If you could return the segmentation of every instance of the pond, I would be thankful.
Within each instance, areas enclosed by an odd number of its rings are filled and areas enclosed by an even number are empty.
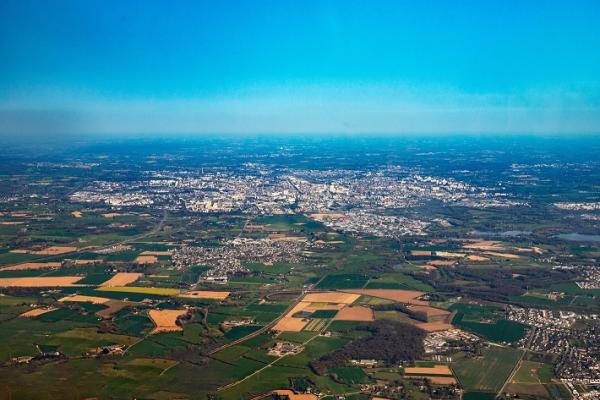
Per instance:
[[[581,241],[596,242],[600,242],[600,235],[578,234],[580,233],[565,233],[567,234],[562,234],[554,235],[553,237],[569,241]]]

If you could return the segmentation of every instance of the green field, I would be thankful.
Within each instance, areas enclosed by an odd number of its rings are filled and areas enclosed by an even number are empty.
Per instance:
[[[336,313],[337,315],[337,310],[318,310],[314,312],[313,312],[310,317],[313,318],[326,318],[326,319],[335,317]]]
[[[460,304],[454,304],[448,310],[457,312],[452,321],[452,324],[459,327],[472,332],[489,340],[499,342],[513,342],[519,340],[525,336],[526,330],[526,326],[516,322],[507,320],[502,318],[502,314],[493,307],[483,307],[474,305]]]
[[[522,354],[522,350],[492,346],[484,351],[482,356],[471,358],[466,358],[455,362],[451,365],[454,372],[462,386],[468,391],[497,392],[508,377]]]
[[[335,275],[328,275],[318,284],[317,288],[328,289],[340,289],[361,288],[368,282],[368,278],[366,276],[357,274],[337,274]]]
[[[362,369],[357,367],[342,367],[331,369],[330,374],[336,381],[347,384],[358,384],[365,383],[369,381],[368,377]]]
[[[513,382],[518,383],[550,383],[553,377],[553,370],[551,365],[546,364],[537,362],[523,360],[521,364],[514,377],[513,378]]]

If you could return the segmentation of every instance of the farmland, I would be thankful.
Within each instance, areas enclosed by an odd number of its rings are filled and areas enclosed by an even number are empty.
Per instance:
[[[460,360],[452,364],[452,368],[460,382],[467,391],[497,393],[515,366],[517,362],[522,355],[522,351],[509,348],[491,347],[483,352],[482,356],[469,359]]]
[[[166,144],[150,153],[137,147],[123,153],[107,147],[86,148],[53,161],[14,158],[1,163],[0,251],[0,400],[84,398],[113,399],[249,399],[281,389],[321,398],[448,400],[493,398],[499,393],[551,400],[567,398],[572,389],[585,393],[594,389],[583,379],[595,373],[598,296],[594,267],[600,253],[596,242],[566,241],[555,236],[573,231],[595,236],[596,210],[565,210],[554,204],[593,204],[594,165],[572,162],[559,164],[570,169],[570,179],[558,179],[552,157],[531,151],[522,160],[513,160],[514,147],[499,153],[468,142],[451,142],[461,157],[423,143],[378,146],[359,158],[349,156],[352,146],[313,160],[302,143],[261,148],[243,141],[256,155],[232,144],[175,147]]]

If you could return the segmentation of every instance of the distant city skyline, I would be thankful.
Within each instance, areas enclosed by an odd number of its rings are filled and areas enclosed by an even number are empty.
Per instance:
[[[600,133],[600,3],[596,1],[428,1],[420,3],[399,1],[309,1],[301,2],[259,1],[201,2],[65,1],[3,1],[0,5],[0,136],[14,138],[61,137],[126,134],[289,133],[379,133],[386,134],[443,133],[551,133],[565,134]]]

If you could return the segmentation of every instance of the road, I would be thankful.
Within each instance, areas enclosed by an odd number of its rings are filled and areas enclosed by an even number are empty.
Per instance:
[[[304,294],[305,293],[301,293],[289,307],[278,317],[274,320],[268,324],[253,332],[241,338],[218,347],[210,351],[206,354],[210,356],[232,346],[242,343],[248,340],[268,331],[274,326],[291,310],[300,302]]]
[[[513,368],[511,372],[505,381],[500,389],[497,394],[497,397],[501,397],[500,396],[504,391],[506,387],[512,380],[514,376],[520,367],[523,359],[525,355],[528,352],[524,349],[518,361]]]
[[[298,304],[307,293],[315,293],[327,291],[328,290],[309,289],[307,290],[301,291],[300,295],[296,297],[293,303],[278,317],[272,321],[268,324],[260,328],[260,329],[232,342],[225,344],[210,351],[205,354],[207,355],[211,355],[223,350],[234,345],[240,344],[269,330],[274,326],[291,310]],[[265,297],[277,294],[285,293],[286,294],[291,292],[287,290],[281,290],[283,291],[278,291],[267,294]]]
[[[218,391],[221,391],[235,386],[258,374],[264,370],[270,367],[282,359],[288,356],[288,354],[279,357],[273,361],[261,368],[246,376],[238,381],[232,382],[219,388]],[[320,335],[316,334],[302,343],[302,346],[305,346]],[[326,331],[333,321],[331,318],[328,322],[318,333]],[[287,313],[288,309],[285,314],[284,314],[278,318],[280,319]],[[295,303],[297,304],[300,300]]]
[[[75,251],[68,253],[61,254],[61,255],[70,256],[80,253],[92,251],[105,250],[115,246],[121,245],[140,240],[157,233],[162,229],[165,223],[169,213],[165,210],[161,219],[151,230],[139,235],[129,238],[123,240],[109,245],[95,246],[89,246],[80,248]],[[36,261],[37,262],[42,261],[46,259],[55,259],[58,255],[45,255],[43,256],[37,257],[22,263],[16,264],[15,265]]]

